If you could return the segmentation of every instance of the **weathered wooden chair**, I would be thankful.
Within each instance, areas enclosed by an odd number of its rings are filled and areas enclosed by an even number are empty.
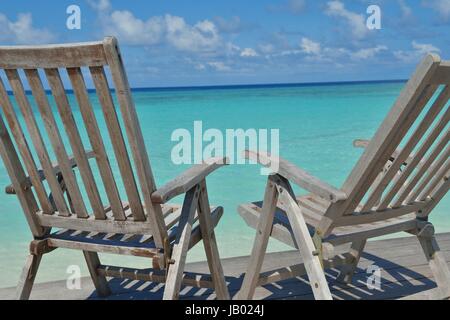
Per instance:
[[[339,280],[350,283],[367,240],[371,238],[404,231],[416,235],[429,262],[437,287],[433,292],[433,297],[450,298],[450,271],[435,239],[433,226],[428,220],[429,214],[449,190],[450,159],[449,131],[450,61],[441,61],[438,56],[428,55],[420,64],[371,141],[355,141],[356,146],[365,147],[365,151],[341,188],[336,188],[316,178],[285,160],[262,153],[247,151],[245,156],[278,170],[269,176],[263,202],[239,205],[240,214],[250,226],[258,229],[247,271],[238,298],[251,300],[257,286],[301,275],[307,274],[315,299],[332,299],[323,269],[340,266]],[[297,248],[304,263],[260,274],[266,248],[270,236]],[[311,193],[297,198],[293,193],[290,182]],[[350,251],[343,255],[337,255],[333,249],[337,246],[351,243]]]
[[[0,104],[9,129],[0,113],[0,152],[12,182],[6,191],[17,195],[34,238],[30,245],[30,254],[26,262],[17,290],[17,298],[25,299],[29,297],[42,255],[56,248],[65,248],[82,250],[98,294],[103,297],[111,294],[106,277],[125,278],[148,281],[165,282],[164,299],[177,299],[182,283],[192,286],[214,288],[218,299],[229,299],[214,233],[214,229],[224,211],[220,206],[211,211],[205,181],[207,175],[226,163],[226,159],[212,159],[206,163],[194,166],[161,188],[156,187],[131,93],[116,39],[108,36],[103,42],[25,47],[0,47],[0,69],[4,70],[18,108],[13,103],[0,77]],[[154,268],[141,270],[102,265],[99,260],[98,252],[145,257],[152,259]],[[198,276],[183,272],[188,250],[201,240],[204,244],[211,275]],[[76,123],[70,101],[67,96],[61,75],[65,69],[83,120]],[[96,117],[85,83],[87,77],[92,78],[104,117]],[[99,130],[99,118],[104,118],[116,160],[105,149],[106,133]],[[107,69],[110,73],[126,134],[122,130],[122,126],[107,79]],[[182,207],[166,203],[179,194],[186,194]],[[58,111],[53,109],[41,79],[46,79]],[[35,111],[23,86],[26,78],[37,106]],[[87,141],[82,141],[79,129],[84,124],[92,150],[86,148]],[[127,200],[121,200],[120,185],[124,187]],[[59,127],[55,116],[58,112],[63,124]],[[118,173],[113,172],[112,161],[119,167]],[[73,158],[66,153],[69,145],[73,153]],[[134,160],[130,160],[128,149],[130,149]],[[37,169],[36,156],[42,169]],[[57,162],[50,162],[54,153]],[[96,164],[99,177],[93,169]],[[26,77],[19,76],[22,71]],[[38,121],[39,114],[43,122]]]

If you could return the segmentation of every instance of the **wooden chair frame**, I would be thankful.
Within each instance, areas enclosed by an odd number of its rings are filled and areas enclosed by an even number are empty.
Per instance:
[[[257,230],[249,264],[238,297],[242,299],[252,299],[257,286],[307,274],[315,299],[333,299],[323,269],[339,267],[340,273],[337,280],[346,283],[350,283],[368,239],[398,232],[407,232],[415,235],[420,242],[438,287],[430,293],[430,298],[450,298],[450,271],[435,239],[433,225],[428,220],[429,214],[450,189],[450,160],[449,129],[450,109],[448,103],[450,95],[450,61],[441,61],[437,55],[427,55],[406,85],[395,104],[372,140],[355,140],[354,145],[366,149],[341,189],[333,187],[283,159],[263,152],[246,151],[243,156],[270,168],[279,168],[268,179],[263,201],[240,205],[238,209],[247,224]],[[262,273],[261,269],[268,242],[271,236],[299,250],[304,263]],[[311,193],[305,196],[296,197],[291,187],[291,182]],[[342,255],[335,254],[334,247],[350,243],[350,251]],[[431,102],[430,109],[424,108]],[[423,118],[418,116],[425,111]]]
[[[191,286],[213,288],[218,299],[230,299],[220,260],[214,230],[223,213],[222,207],[210,208],[205,177],[228,162],[226,158],[216,158],[194,166],[161,188],[156,187],[118,44],[114,37],[106,37],[104,41],[61,45],[0,47],[0,67],[5,73],[18,107],[14,106],[3,82],[0,77],[0,105],[4,115],[0,115],[0,152],[12,183],[5,192],[17,195],[33,236],[28,257],[17,288],[17,299],[28,299],[43,255],[57,248],[69,248],[83,251],[90,274],[99,296],[108,296],[111,292],[106,277],[117,277],[148,281],[165,282],[164,299],[177,299],[182,283]],[[102,111],[128,202],[122,201],[110,163],[113,159],[107,154],[84,80],[83,67],[91,76]],[[142,270],[102,265],[98,257],[99,252],[146,257],[152,259],[154,268]],[[203,240],[211,275],[197,275],[184,272],[187,251]],[[75,122],[71,106],[60,73],[61,68],[67,72],[93,151],[85,150],[78,128],[83,124]],[[41,79],[43,73],[46,78],[64,129],[60,131]],[[90,165],[95,159],[109,203],[104,204]],[[23,70],[39,110],[33,112],[19,72]],[[110,71],[125,130],[122,128],[104,68]],[[182,206],[168,204],[171,199],[184,193],[185,198]],[[87,197],[86,203],[74,172],[79,172]],[[74,156],[67,154],[62,134],[66,135]],[[35,118],[37,111],[41,116],[45,130],[40,128]],[[38,169],[31,147],[35,150],[42,169]],[[20,110],[25,126],[19,119],[16,109]],[[58,160],[53,164],[50,159],[53,152]],[[31,141],[27,138],[23,126],[28,130]],[[49,146],[42,137],[47,134]],[[88,201],[93,211],[89,213]]]

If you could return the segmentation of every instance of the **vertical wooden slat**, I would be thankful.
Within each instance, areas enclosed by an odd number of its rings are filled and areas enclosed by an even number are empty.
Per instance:
[[[125,127],[133,155],[134,160],[144,199],[148,219],[152,226],[152,232],[157,246],[162,248],[164,240],[167,236],[167,230],[160,205],[153,205],[151,199],[151,195],[156,189],[154,178],[151,170],[149,158],[145,145],[141,129],[133,100],[132,100],[130,88],[116,38],[109,37],[104,40],[105,55],[109,66],[115,87],[116,93],[124,120]]]
[[[83,76],[80,68],[68,68],[67,70],[80,110],[90,141],[93,150],[95,154],[100,174],[102,178],[107,196],[109,201],[114,218],[120,221],[126,220],[126,218],[120,197],[105,148],[95,115],[87,91]]]
[[[450,109],[448,109],[446,113],[423,143],[415,155],[411,162],[407,165],[399,179],[393,182],[393,186],[383,200],[379,208],[386,208],[387,206],[397,193],[397,199],[392,206],[396,207],[402,204],[403,200],[407,197],[411,190],[415,187],[425,170],[443,149],[448,141],[450,132],[448,132],[443,136],[425,162],[422,162],[419,171],[409,182],[405,184],[406,180],[420,162],[448,122],[450,115]]]
[[[450,146],[447,145],[446,149],[437,161],[433,162],[433,163],[429,168],[425,177],[421,180],[419,185],[411,192],[405,200],[406,204],[417,199],[424,200],[429,194],[432,190],[425,191],[425,188],[428,184],[436,175],[438,171],[450,157]]]
[[[73,116],[72,110],[69,104],[61,78],[58,69],[44,69],[61,118],[69,139],[76,163],[85,186],[86,191],[93,210],[94,215],[96,219],[106,219],[106,216],[99,192],[89,163],[86,154],[84,146]]]
[[[413,159],[411,160],[403,171],[401,175],[395,177],[392,183],[392,186],[389,191],[384,197],[381,203],[378,208],[380,209],[386,208],[397,194],[402,195],[406,188],[411,188],[406,192],[409,193],[414,186],[409,183],[405,185],[407,179],[421,161],[427,152],[448,122],[450,117],[450,109],[447,109],[445,113],[422,144],[418,151],[414,155]],[[395,205],[401,204],[401,203],[408,194],[404,194],[400,201],[396,201]],[[435,152],[439,152],[441,151],[435,148]],[[442,139],[439,144],[443,143]],[[417,183],[418,180],[413,183]]]
[[[418,67],[416,71],[402,91],[399,97],[368,146],[349,176],[343,185],[342,189],[348,196],[348,200],[333,206],[329,210],[325,215],[332,220],[346,213],[354,210],[360,202],[382,168],[398,146],[401,141],[422,107],[423,98],[433,93],[435,86],[429,84],[439,66],[440,58],[435,55],[428,55]]]
[[[375,187],[361,211],[364,212],[370,210],[380,198],[386,187],[387,187],[402,165],[411,153],[414,148],[418,143],[445,105],[450,95],[450,89],[446,86],[435,101],[419,125],[411,136],[408,141],[394,160],[390,167]]]
[[[129,205],[133,215],[134,220],[139,221],[144,221],[146,220],[139,194],[125,142],[122,133],[117,114],[111,95],[105,73],[103,67],[90,67],[92,77],[103,112],[113,147],[119,167],[120,172],[122,176],[128,198]]]
[[[450,161],[447,155],[447,162],[446,160],[446,162],[440,166],[430,183],[425,187],[419,196],[419,200],[425,200],[435,189],[441,180],[444,180],[449,178],[450,165]]]
[[[0,78],[0,104],[3,110],[3,112],[7,120],[12,133],[29,175],[43,212],[49,214],[53,213],[54,209],[49,199],[40,177],[37,167],[21,126],[18,120],[16,113],[5,88],[2,80]]]
[[[87,218],[88,214],[76,179],[74,174],[60,133],[58,128],[41,81],[37,69],[26,69],[25,72],[26,76],[36,102],[39,108],[41,116],[49,138],[61,169],[65,184],[73,202],[74,208],[78,217],[83,218]]]
[[[40,226],[36,213],[39,209],[31,189],[25,188],[26,176],[20,161],[2,117],[0,114],[0,153],[13,185],[31,230],[34,236],[39,237],[45,234],[47,229]]]
[[[445,177],[435,190],[434,190],[430,196],[431,200],[431,201],[428,202],[426,207],[421,210],[418,215],[420,217],[425,217],[429,215],[430,213],[445,195],[447,194],[450,187],[450,177],[447,176],[445,179]]]
[[[29,102],[25,94],[25,92],[17,70],[9,69],[5,71],[17,102],[21,110],[36,151],[40,161],[49,186],[51,190],[54,201],[59,214],[65,216],[70,215],[64,196],[59,183],[54,173],[52,164],[47,150],[43,141],[41,133],[38,126]]]

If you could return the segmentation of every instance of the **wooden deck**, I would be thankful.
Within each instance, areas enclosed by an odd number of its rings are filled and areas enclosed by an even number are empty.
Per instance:
[[[334,299],[396,299],[408,296],[415,299],[423,298],[423,292],[434,288],[435,284],[431,276],[430,270],[417,240],[413,236],[395,239],[374,241],[368,243],[352,285],[346,287],[335,283],[336,270],[327,270],[327,276]],[[98,299],[90,278],[82,278],[82,290],[67,290],[64,281],[36,284],[32,292],[31,299]],[[311,289],[304,278],[296,278],[258,288],[256,294],[256,299],[312,299]],[[110,283],[114,294],[108,298],[124,300],[137,299],[161,299],[164,285],[135,281],[112,279]],[[248,257],[238,257],[223,260],[224,269],[232,296],[236,294],[241,284],[247,263]],[[264,266],[264,270],[293,264],[301,262],[298,254],[294,251],[267,254]],[[366,285],[367,277],[366,268],[373,263],[381,268],[381,290],[369,290]],[[195,289],[186,287],[181,290],[181,299],[211,299],[215,297],[209,289]],[[450,232],[437,235],[438,242],[446,257],[446,261],[450,263]],[[206,262],[188,264],[187,270],[195,272],[208,273]],[[0,289],[0,299],[8,299],[13,296],[15,288]],[[345,250],[344,246],[339,250]]]

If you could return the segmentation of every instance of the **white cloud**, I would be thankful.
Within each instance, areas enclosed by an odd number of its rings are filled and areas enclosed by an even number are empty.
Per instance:
[[[254,49],[250,48],[246,48],[242,50],[240,54],[241,57],[257,57],[258,55],[258,54]]]
[[[219,61],[215,61],[213,62],[208,62],[207,64],[211,67],[218,71],[222,71],[222,72],[226,71],[230,71],[232,69],[224,63]]]
[[[422,2],[424,6],[429,7],[436,11],[440,16],[443,20],[448,21],[450,20],[450,0],[424,0]]]
[[[0,41],[5,42],[9,42],[19,44],[39,44],[52,42],[56,38],[51,32],[46,29],[41,29],[33,27],[32,15],[29,13],[22,13],[18,14],[17,20],[13,21],[9,20],[7,16],[1,13],[0,14]]]
[[[388,50],[388,48],[387,47],[383,45],[381,45],[371,48],[369,48],[361,49],[357,51],[352,53],[351,56],[353,59],[362,60],[372,58],[379,52]]]
[[[304,36],[301,40],[300,45],[301,48],[304,53],[308,54],[319,55],[321,52],[321,47],[320,43],[316,42],[305,37]]]
[[[193,25],[188,24],[182,17],[170,15],[160,16],[152,16],[145,20],[135,17],[134,14],[126,10],[113,10],[108,0],[103,0],[100,2],[89,2],[93,8],[98,11],[104,34],[117,36],[123,42],[134,45],[153,45],[161,43],[169,44],[179,50],[195,52],[213,50],[217,48],[221,45],[221,40],[218,30],[214,23],[208,20],[199,21]]]
[[[135,17],[131,12],[124,10],[126,11],[115,11],[110,14],[110,23],[104,25],[104,29],[105,33],[117,36],[120,39],[130,44],[143,44],[152,45],[160,42],[165,30],[165,22],[163,17],[152,17],[144,21]]]
[[[406,51],[400,50],[394,52],[394,56],[398,59],[403,61],[404,62],[410,63],[415,62],[428,53],[439,53],[441,50],[433,45],[431,44],[422,44],[415,41],[414,42],[413,40],[412,45],[413,50]]]
[[[364,15],[360,14],[347,10],[342,2],[336,0],[334,1],[329,1],[326,8],[325,12],[327,15],[341,18],[345,20],[348,26],[348,33],[352,34],[355,39],[359,40],[366,36],[368,29],[367,29]]]
[[[167,15],[166,14],[165,19],[167,31],[166,37],[169,43],[178,49],[186,51],[193,51],[212,50],[218,47],[221,41],[216,26],[211,21],[205,20],[197,23],[193,26],[188,25],[182,17]]]
[[[111,5],[109,0],[88,0],[88,4],[93,8],[100,11],[106,11],[111,9]]]

